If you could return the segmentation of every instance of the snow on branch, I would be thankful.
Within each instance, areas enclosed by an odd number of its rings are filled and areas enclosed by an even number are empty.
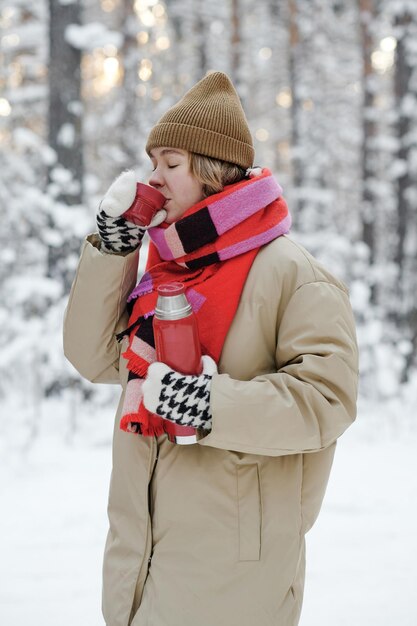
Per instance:
[[[81,50],[88,51],[111,44],[118,48],[122,46],[123,39],[121,34],[115,31],[108,30],[103,24],[97,22],[93,22],[85,25],[72,24],[67,27],[65,34],[65,38],[68,43],[75,48]]]

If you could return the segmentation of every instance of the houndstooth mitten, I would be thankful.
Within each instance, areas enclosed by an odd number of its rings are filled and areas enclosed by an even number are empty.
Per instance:
[[[185,375],[173,370],[165,364],[160,362],[154,362],[149,366],[147,377],[143,385],[143,401],[145,408],[163,418],[184,426],[190,426],[207,430],[211,430],[210,391],[212,377],[217,371],[217,365],[211,357],[204,355],[202,359],[203,363],[203,372],[199,375]]]
[[[133,171],[125,171],[113,182],[100,204],[96,218],[98,230],[102,244],[101,248],[104,252],[115,253],[131,252],[139,246],[147,229],[160,224],[166,217],[166,210],[158,211],[149,225],[145,227],[139,226],[125,219],[122,214],[129,209],[135,199],[136,191],[136,178]]]

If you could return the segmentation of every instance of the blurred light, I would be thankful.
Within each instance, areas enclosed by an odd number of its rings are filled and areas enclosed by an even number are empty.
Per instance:
[[[380,41],[380,49],[384,52],[392,52],[396,49],[397,45],[397,41],[393,36],[389,36],[384,38]]]
[[[104,46],[103,51],[104,49],[104,54],[108,56],[109,57],[114,57],[116,56],[118,51],[116,46],[115,46],[112,44],[108,44]]]
[[[267,47],[264,47],[260,49],[258,54],[261,59],[266,60],[270,59],[272,55],[272,51],[271,48]]]
[[[277,147],[278,151],[286,155],[289,153],[290,149],[290,143],[287,141],[282,141],[277,143]]]
[[[289,89],[285,89],[283,90],[277,94],[276,99],[276,103],[280,106],[284,108],[290,108],[292,105],[292,97],[291,90]]]
[[[371,59],[372,65],[375,70],[380,73],[384,73],[390,69],[391,69],[394,63],[394,54],[392,50],[392,52],[388,52],[381,50],[375,50],[371,55]]]
[[[169,48],[170,46],[170,41],[168,37],[166,36],[160,36],[156,41],[156,47],[160,50],[165,50]]]
[[[313,100],[309,99],[305,99],[302,104],[302,108],[307,111],[310,111],[314,109],[314,104]]]
[[[137,12],[141,12],[146,10],[150,7],[152,7],[158,3],[158,0],[135,0],[134,5],[134,10]]]
[[[165,14],[165,10],[164,6],[160,4],[157,4],[153,7],[152,12],[156,18],[160,18],[164,16]]]
[[[15,34],[10,34],[2,37],[1,42],[2,47],[4,47],[9,48],[18,46],[20,42],[20,38],[19,35]]]
[[[152,62],[148,59],[143,59],[140,64],[140,69],[139,67],[138,74],[139,78],[143,81],[146,81],[150,79],[152,75]]]
[[[154,87],[152,90],[151,95],[152,99],[156,101],[160,100],[162,96],[162,90],[158,87]]]
[[[46,66],[42,65],[38,65],[36,69],[36,76],[40,78],[43,78],[47,76],[47,70]]]
[[[115,87],[121,78],[122,72],[119,60],[114,56],[106,56],[105,52],[106,47],[108,55],[118,50],[113,46],[105,47],[105,48],[97,48],[90,54],[84,55],[81,66],[85,89],[90,91],[92,96],[99,97],[105,95]]]
[[[145,31],[140,31],[137,35],[137,40],[139,44],[143,45],[147,43],[149,39],[149,34]]]
[[[262,128],[260,128],[255,132],[255,136],[257,140],[263,142],[268,140],[269,138],[269,133],[266,129]]]
[[[117,82],[117,77],[119,69],[119,62],[117,58],[113,57],[109,57],[104,60],[103,64],[103,68],[105,73],[109,79],[109,80],[112,79],[116,78],[115,82]]]
[[[20,86],[23,81],[23,76],[22,65],[17,61],[16,61],[11,64],[11,69],[12,71],[9,78],[9,86],[14,88]]]
[[[8,101],[4,98],[0,98],[0,116],[5,117],[9,116],[12,110],[10,105]]]
[[[141,84],[136,87],[136,93],[138,97],[142,97],[146,96],[147,92],[147,86],[142,84]]]
[[[15,16],[16,10],[14,7],[6,7],[1,11],[0,18],[0,26],[4,28],[10,27],[12,18]]]
[[[118,3],[117,0],[101,0],[101,6],[102,10],[106,12],[110,12],[114,10],[116,7]]]
[[[161,13],[161,9],[156,9],[156,12],[153,11],[158,3],[158,0],[135,0],[134,5],[134,9],[139,19],[145,26],[150,27],[154,26],[156,21],[156,17]],[[150,10],[152,6],[154,9]]]
[[[145,26],[150,27],[154,26],[156,20],[154,14],[149,10],[147,10],[140,13],[139,16],[140,19]]]

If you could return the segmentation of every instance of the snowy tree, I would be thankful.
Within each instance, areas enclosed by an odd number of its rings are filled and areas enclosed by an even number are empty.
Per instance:
[[[362,76],[363,106],[363,128],[362,151],[362,179],[363,183],[362,200],[362,238],[369,250],[369,262],[373,265],[375,258],[375,214],[376,208],[373,193],[375,186],[375,169],[372,143],[375,139],[377,123],[377,112],[374,107],[375,89],[375,72],[372,63],[372,55],[375,45],[372,28],[375,22],[375,5],[373,0],[359,0],[362,41],[363,69]]]
[[[76,27],[80,22],[80,0],[73,0],[65,2],[58,0],[49,0],[49,108],[49,130],[48,135],[50,147],[55,151],[57,159],[49,173],[49,178],[51,185],[54,189],[56,198],[68,204],[79,204],[82,199],[82,190],[84,174],[83,148],[81,123],[82,119],[81,86],[81,57],[80,50],[73,46],[67,36],[67,30]]]
[[[417,212],[416,208],[417,198],[417,49],[417,8],[414,2],[396,2],[392,7],[397,41],[395,71],[395,91],[397,118],[396,122],[398,146],[397,161],[397,246],[395,260],[398,271],[398,290],[402,305],[395,320],[405,332],[410,341],[404,374],[405,379],[408,368],[412,363],[416,364],[417,332],[417,303],[415,295],[417,286]]]

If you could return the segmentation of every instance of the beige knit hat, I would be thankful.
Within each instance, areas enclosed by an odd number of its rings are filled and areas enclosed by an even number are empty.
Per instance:
[[[201,80],[185,94],[181,100],[164,114],[151,131],[147,142],[146,149],[148,155],[153,148],[163,146],[181,149],[233,163],[241,166],[245,169],[252,166],[254,158],[254,150],[252,138],[244,112],[238,95],[228,76],[221,72],[213,72]]]

